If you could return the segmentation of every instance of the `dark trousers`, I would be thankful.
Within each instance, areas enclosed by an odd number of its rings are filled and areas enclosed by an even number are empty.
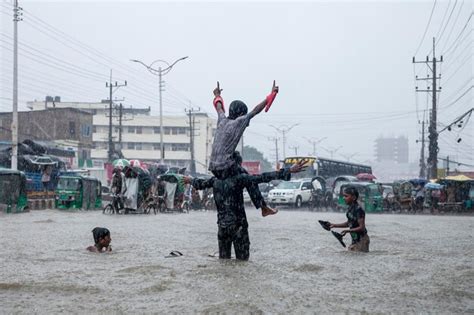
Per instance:
[[[249,174],[242,166],[234,165],[227,169],[222,170],[218,171],[212,171],[213,175],[219,179],[223,179],[227,178],[241,174]],[[257,184],[253,183],[250,187],[246,187],[252,202],[257,209],[262,207],[266,205],[266,204]]]
[[[234,246],[234,248],[236,259],[241,260],[249,260],[249,255],[250,241],[247,227],[234,225],[227,227],[219,227],[218,230],[219,257],[221,259],[230,259],[231,255],[232,243]]]

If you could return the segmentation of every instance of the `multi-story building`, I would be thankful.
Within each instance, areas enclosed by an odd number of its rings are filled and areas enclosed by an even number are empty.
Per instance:
[[[123,107],[122,112],[122,118],[120,123],[119,109],[115,108],[112,114],[112,140],[116,149],[120,148],[125,158],[130,159],[136,159],[146,162],[160,162],[160,116],[150,116],[150,108],[140,109]],[[61,102],[60,98],[47,97],[45,101],[28,102],[28,107],[34,111],[47,108],[66,108],[70,107],[87,111],[93,114],[92,146],[91,157],[95,164],[108,161],[109,123],[109,100],[96,103],[76,102]],[[163,116],[164,163],[170,166],[189,167],[191,159],[190,136],[189,116],[184,115],[180,116]],[[194,113],[192,118],[194,123],[194,153],[196,165],[196,171],[200,173],[206,173],[210,155],[213,138],[216,126],[216,121],[205,113]]]
[[[381,137],[375,140],[375,150],[376,158],[377,162],[388,161],[392,161],[400,164],[404,163],[408,163],[409,153],[408,138],[403,136],[397,137],[389,137],[385,138]]]
[[[74,108],[48,108],[43,110],[20,112],[18,114],[18,141],[22,142],[27,139],[41,142],[63,148],[67,148],[76,152],[76,159],[70,162],[73,164],[77,164],[79,160],[83,161],[91,158],[91,150],[93,146],[92,138],[93,122],[93,114]],[[12,140],[11,128],[12,116],[10,111],[5,113],[0,113],[0,141],[4,141],[8,142]]]

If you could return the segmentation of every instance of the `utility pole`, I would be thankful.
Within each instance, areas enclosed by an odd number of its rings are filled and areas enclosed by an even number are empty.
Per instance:
[[[122,113],[123,107],[121,102],[119,105],[119,133],[118,142],[121,149],[122,149],[122,121],[123,111]]]
[[[286,158],[286,134],[293,128],[298,125],[300,124],[296,123],[288,127],[287,126],[277,127],[270,125],[273,128],[278,132],[282,133],[283,149],[283,158]]]
[[[420,169],[419,177],[422,178],[426,178],[427,174],[426,173],[425,152],[425,122],[423,119],[422,124],[422,138],[420,142],[421,142],[422,146],[421,145],[420,159],[419,163]],[[419,142],[418,140],[415,142]]]
[[[323,141],[324,140],[328,138],[326,137],[324,137],[320,139],[308,138],[305,139],[312,145],[313,148],[312,155],[312,156],[316,156],[316,145]]]
[[[195,117],[193,114],[200,111],[200,108],[195,109],[191,107],[187,110],[185,108],[185,111],[189,117],[189,122],[190,134],[189,132],[190,138],[190,172],[193,177],[196,173],[196,165],[194,147],[194,139],[195,121]]]
[[[429,149],[428,159],[427,159],[429,170],[428,177],[432,179],[437,179],[437,163],[438,157],[437,157],[439,149],[438,144],[437,119],[437,99],[436,94],[441,91],[441,87],[437,90],[437,80],[441,78],[441,75],[437,77],[437,69],[436,67],[438,62],[443,62],[443,56],[441,56],[440,60],[437,60],[435,52],[435,38],[433,38],[433,57],[430,62],[428,55],[425,61],[415,61],[415,57],[413,57],[413,63],[425,63],[432,72],[432,77],[428,76],[425,78],[419,78],[416,75],[416,80],[431,80],[432,84],[431,88],[429,87],[425,90],[419,90],[417,85],[415,88],[417,92],[427,92],[432,93],[432,107],[431,111],[430,124],[428,129],[429,133],[429,145],[428,149]],[[432,64],[430,68],[430,63]]]
[[[114,90],[113,91],[114,86],[116,91],[119,87],[127,86],[127,81],[124,82],[124,84],[119,84],[116,80],[114,85],[112,82],[112,68],[110,71],[110,78],[109,82],[106,82],[106,87],[109,88],[109,125],[108,146],[108,159],[110,163],[113,159],[114,147],[112,139],[112,116],[113,102],[113,98],[112,98]]]
[[[164,82],[162,79],[163,76],[170,72],[174,65],[180,61],[184,60],[188,58],[187,56],[176,60],[171,64],[164,60],[158,59],[154,61],[149,65],[148,65],[143,62],[139,60],[134,59],[130,60],[130,61],[142,64],[144,66],[148,69],[148,71],[154,75],[158,75],[159,79],[159,93],[160,127],[160,164],[164,164],[165,155],[164,148],[163,135],[164,131],[163,122],[162,97],[162,93],[164,90]],[[161,66],[157,69],[152,66],[158,62],[166,65],[164,69]]]
[[[22,21],[22,9],[18,5],[18,0],[14,0],[13,16],[14,38],[13,63],[13,87],[12,122],[11,126],[12,134],[12,150],[11,165],[11,169],[16,170],[18,169],[18,26],[17,28],[18,21]]]
[[[289,148],[294,150],[295,152],[295,156],[298,156],[298,150],[299,146],[290,146]]]
[[[278,146],[278,142],[279,138],[277,137],[271,137],[267,139],[270,141],[274,141],[275,145],[275,160],[276,170],[279,170],[279,163]]]
[[[446,176],[449,176],[449,172],[450,168],[449,169],[450,164],[449,166],[450,162],[449,157],[448,155],[446,159],[447,165],[446,172]]]

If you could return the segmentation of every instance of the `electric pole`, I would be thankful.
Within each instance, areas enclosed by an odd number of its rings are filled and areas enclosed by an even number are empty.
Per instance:
[[[282,133],[283,149],[283,158],[286,158],[286,134],[293,128],[298,125],[300,124],[296,123],[288,127],[287,126],[277,127],[270,125],[273,128],[278,132]]]
[[[267,139],[270,141],[274,141],[275,143],[275,156],[276,164],[275,162],[276,168],[276,170],[279,170],[279,163],[278,146],[278,142],[279,138],[277,137],[271,137]]]
[[[13,78],[12,119],[11,127],[12,135],[12,150],[11,165],[11,169],[16,170],[18,169],[18,26],[17,28],[18,21],[22,21],[22,9],[18,5],[18,0],[14,0],[13,17],[14,39],[13,62]]]
[[[119,84],[116,80],[114,85],[112,82],[112,68],[110,71],[110,78],[109,82],[106,82],[106,87],[109,88],[109,125],[108,146],[108,158],[109,162],[112,162],[114,150],[114,147],[112,139],[112,122],[113,96],[113,92],[114,92],[113,88],[115,87],[115,91],[119,88],[125,86],[127,86],[127,81],[124,82],[124,84]]]
[[[298,156],[298,150],[299,146],[290,146],[289,148],[294,150],[295,152],[295,156]]]
[[[308,138],[305,139],[311,144],[313,149],[312,154],[314,156],[316,156],[316,145],[323,141],[324,140],[328,138],[326,137],[324,137],[320,139]]]
[[[430,123],[428,129],[429,133],[428,137],[429,141],[428,154],[428,158],[427,160],[429,169],[428,172],[428,177],[432,179],[437,179],[437,157],[439,149],[438,144],[437,119],[437,99],[436,94],[441,91],[441,87],[437,90],[437,80],[441,78],[441,76],[437,76],[437,69],[436,67],[438,62],[443,62],[443,56],[441,56],[440,60],[437,60],[435,52],[435,38],[433,38],[433,57],[430,61],[428,55],[425,61],[415,61],[415,57],[413,57],[413,63],[425,63],[432,72],[431,79],[429,75],[425,78],[419,78],[416,75],[416,80],[431,80],[432,84],[431,88],[429,87],[425,90],[419,90],[417,85],[415,88],[417,92],[427,92],[432,93],[432,106],[430,119]],[[430,63],[432,64],[430,68]]]
[[[187,110],[185,108],[185,111],[189,117],[189,122],[190,134],[189,132],[190,138],[190,172],[193,177],[196,173],[196,165],[194,147],[194,139],[195,121],[195,117],[193,114],[200,111],[200,108],[195,109],[191,107]]]

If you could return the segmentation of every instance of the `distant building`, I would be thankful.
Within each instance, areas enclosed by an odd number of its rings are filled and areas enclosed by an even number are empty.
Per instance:
[[[63,148],[67,148],[76,152],[76,159],[70,162],[73,164],[90,159],[93,145],[92,139],[93,123],[93,114],[78,109],[68,108],[49,108],[41,110],[22,112],[18,112],[18,138],[20,143],[27,139],[46,143]],[[11,128],[12,118],[12,112],[0,113],[0,141],[4,141],[8,142],[12,140]]]
[[[126,159],[137,159],[144,162],[160,162],[160,116],[150,116],[150,108],[123,108],[122,112],[122,121],[120,129],[119,111],[114,108],[112,116],[112,138],[115,148],[121,150]],[[48,98],[43,101],[28,102],[28,107],[34,111],[52,108],[73,108],[87,111],[93,115],[92,144],[91,157],[96,167],[107,161],[109,128],[109,107],[108,100],[96,103],[78,102],[61,102],[60,97]],[[182,116],[163,116],[164,163],[172,167],[189,167],[191,158],[190,145],[190,134],[189,117],[183,114]],[[207,173],[213,138],[216,126],[216,120],[210,117],[205,113],[194,113],[193,117],[194,121],[194,144],[196,167],[197,173]]]
[[[409,157],[409,153],[408,138],[403,136],[397,137],[389,137],[385,138],[381,137],[375,140],[375,154],[377,162],[392,161],[401,164],[408,163]]]

